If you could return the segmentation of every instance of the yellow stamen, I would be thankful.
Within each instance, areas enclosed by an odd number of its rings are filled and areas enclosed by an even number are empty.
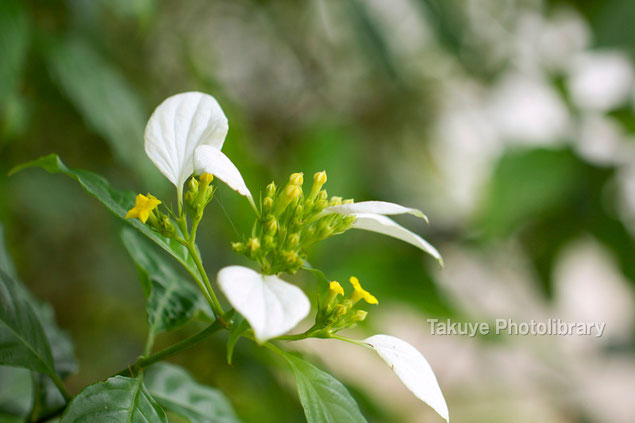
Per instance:
[[[349,280],[352,285],[353,285],[354,291],[351,297],[351,300],[354,305],[357,302],[361,299],[364,299],[367,303],[372,304],[378,304],[378,299],[367,291],[362,288],[361,285],[356,277],[351,277]]]
[[[341,285],[336,281],[332,281],[329,285],[330,291],[336,295],[344,295],[344,291]]]
[[[138,194],[135,201],[135,206],[127,212],[125,218],[137,218],[144,223],[149,219],[150,213],[162,202],[155,197],[149,194],[147,197],[141,194]]]

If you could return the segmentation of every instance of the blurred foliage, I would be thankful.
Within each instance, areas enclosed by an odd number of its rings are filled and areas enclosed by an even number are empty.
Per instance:
[[[119,238],[121,226],[101,205],[69,180],[35,171],[7,178],[10,167],[49,153],[58,153],[70,167],[89,169],[107,177],[114,187],[172,198],[172,189],[142,153],[143,127],[153,108],[168,95],[187,90],[207,91],[217,97],[229,119],[230,130],[224,152],[236,162],[256,198],[270,180],[281,181],[290,171],[328,171],[328,193],[358,200],[383,199],[427,210],[432,204],[430,227],[409,219],[407,223],[442,251],[464,246],[490,252],[510,240],[518,241],[537,275],[535,283],[548,302],[554,291],[553,273],[563,248],[581,236],[592,235],[614,255],[625,278],[635,284],[635,246],[628,220],[620,212],[616,184],[619,165],[592,163],[568,143],[554,146],[505,144],[488,168],[473,208],[455,219],[457,205],[446,199],[454,187],[447,185],[433,156],[435,133],[449,86],[462,93],[477,84],[483,92],[493,87],[498,77],[516,64],[474,27],[499,29],[489,21],[473,21],[478,11],[500,19],[503,35],[512,31],[513,17],[526,10],[549,16],[563,6],[575,9],[584,16],[593,33],[591,47],[635,52],[635,37],[631,27],[635,3],[617,0],[566,1],[508,2],[504,8],[487,1],[475,12],[473,2],[430,0],[399,1],[394,9],[380,2],[319,0],[304,2],[243,0],[234,2],[127,0],[2,0],[0,8],[0,217],[18,275],[38,297],[52,302],[60,326],[72,334],[81,371],[68,380],[72,392],[114,373],[140,353],[145,337],[145,299],[134,267]],[[400,304],[423,316],[458,317],[465,315],[437,284],[438,273],[432,260],[423,259],[418,251],[397,241],[354,232],[312,250],[312,262],[335,280],[357,275],[382,303]],[[224,339],[215,339],[174,360],[199,380],[225,392],[244,422],[294,422],[302,420],[302,410],[282,361],[239,340],[231,368],[225,363]],[[209,271],[242,261],[228,246],[236,237],[233,225],[248,230],[251,215],[241,198],[221,186],[199,237]],[[371,421],[398,423],[403,416],[375,400],[359,385],[350,389]],[[633,135],[635,120],[630,103],[605,112]],[[198,329],[193,323],[172,334],[158,335],[158,348]],[[570,108],[566,85],[554,75],[548,77]],[[14,374],[0,367],[0,399]],[[29,407],[22,397],[11,404],[21,413]],[[513,49],[512,41],[498,37],[497,42]],[[20,386],[11,393],[30,392],[30,386]],[[370,313],[367,326],[380,326]]]

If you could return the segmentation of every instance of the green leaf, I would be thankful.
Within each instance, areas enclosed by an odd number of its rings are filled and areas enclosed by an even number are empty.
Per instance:
[[[27,368],[56,377],[52,352],[47,337],[34,309],[24,294],[20,285],[0,269],[0,364]]]
[[[327,373],[320,370],[311,364],[291,354],[278,350],[292,368],[296,378],[299,396],[303,406],[308,423],[366,422],[356,402],[347,390],[343,384]]]
[[[57,326],[54,311],[50,304],[41,302],[31,295],[24,285],[16,282],[17,289],[26,301],[30,304],[42,327],[50,345],[55,370],[59,376],[63,378],[76,371],[77,363],[72,342],[69,336]],[[38,400],[37,408],[41,415],[58,408],[66,403],[58,389],[48,376],[39,374],[34,377],[37,384]],[[15,280],[17,279],[4,242],[2,225],[0,228],[0,269],[5,271]],[[20,373],[28,380],[24,382],[32,391],[33,379],[30,374]],[[32,394],[28,394],[28,399],[32,399]]]
[[[200,280],[200,276],[193,259],[185,246],[172,239],[165,238],[152,230],[137,219],[125,219],[126,212],[134,205],[135,194],[129,191],[122,191],[114,189],[103,177],[88,171],[68,168],[57,155],[51,154],[15,167],[11,170],[10,174],[16,173],[24,169],[38,167],[42,168],[51,173],[62,173],[75,180],[89,193],[99,200],[114,214],[127,222],[170,254],[188,270],[192,276]]]
[[[232,360],[234,348],[237,342],[244,333],[250,328],[249,324],[242,316],[238,316],[235,322],[231,327],[227,342],[227,361],[230,366],[232,364]]]
[[[144,165],[146,161],[140,162],[139,158],[143,156],[142,142],[146,116],[139,98],[124,78],[98,53],[98,49],[79,37],[69,37],[63,40],[50,43],[45,49],[47,64],[54,80],[76,108],[90,127],[109,142],[113,150],[121,160],[138,169],[140,164]]]
[[[229,400],[218,390],[198,383],[184,370],[180,367],[165,363],[159,363],[147,369],[144,376],[145,383],[153,397],[164,409],[187,419],[192,423],[235,423],[239,422]]]
[[[190,281],[183,277],[170,266],[144,241],[132,230],[125,227],[121,234],[124,245],[140,270],[142,279],[149,282],[149,293],[146,288],[146,295],[149,299],[146,307],[150,329],[152,334],[162,331],[168,331],[187,323],[197,313],[203,313],[209,321],[214,319],[210,314],[210,308],[203,295]]]
[[[0,395],[0,415],[15,416],[26,416],[29,412],[32,401],[32,382],[31,371],[26,369],[4,366],[0,366]]]
[[[15,89],[21,75],[25,60],[28,47],[29,30],[27,17],[23,7],[23,3],[19,0],[4,0],[0,2],[0,50],[2,53],[2,60],[0,60],[0,107],[4,106],[6,99]]]
[[[132,422],[136,423],[149,422],[167,422],[166,414],[146,389],[141,378],[131,378],[120,376],[115,376],[105,381],[86,387],[73,399],[62,416],[61,423],[84,422],[100,423],[121,422]]]

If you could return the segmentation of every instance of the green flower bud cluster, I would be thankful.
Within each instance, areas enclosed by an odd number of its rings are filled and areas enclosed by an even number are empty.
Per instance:
[[[154,209],[150,214],[147,223],[152,229],[156,231],[160,234],[168,238],[174,237],[177,233],[176,228],[172,220],[169,215],[163,213],[157,209]]]
[[[204,173],[197,177],[192,176],[187,184],[187,190],[184,196],[184,201],[186,206],[186,210],[188,214],[193,221],[200,221],[202,217],[205,208],[213,198],[214,187],[210,184],[213,180],[213,175],[208,173]]]
[[[280,189],[273,181],[266,188],[261,210],[261,216],[256,222],[251,237],[242,242],[232,243],[234,250],[258,262],[264,274],[275,274],[283,272],[293,274],[303,266],[306,258],[305,249],[312,244],[343,232],[350,228],[355,218],[334,213],[326,214],[321,213],[326,207],[353,201],[335,197],[329,198],[326,190],[322,189],[327,180],[326,173],[322,171],[315,174],[310,192],[305,194],[302,188],[304,181],[303,173],[294,173],[290,175],[288,183]]]

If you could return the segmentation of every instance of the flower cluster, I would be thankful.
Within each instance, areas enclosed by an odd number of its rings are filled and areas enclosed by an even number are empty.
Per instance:
[[[356,202],[338,197],[329,197],[323,187],[327,180],[326,171],[315,173],[310,190],[303,191],[304,179],[303,173],[293,173],[285,186],[279,187],[273,182],[267,185],[262,203],[257,206],[238,169],[221,150],[228,130],[228,122],[217,101],[211,96],[194,91],[167,98],[152,114],[145,131],[145,150],[156,166],[177,188],[178,211],[165,214],[158,210],[161,201],[150,195],[137,195],[136,204],[125,217],[138,219],[163,235],[185,245],[197,262],[204,283],[198,284],[208,299],[216,317],[223,320],[223,310],[203,269],[195,242],[196,231],[205,209],[214,196],[214,180],[220,180],[248,200],[256,216],[256,222],[249,235],[232,245],[234,250],[259,263],[260,272],[241,266],[227,266],[218,272],[217,283],[229,303],[249,324],[253,339],[261,345],[273,339],[337,338],[372,348],[388,363],[402,381],[416,396],[430,405],[448,421],[447,406],[433,372],[424,357],[406,342],[387,335],[375,335],[363,341],[348,340],[335,334],[342,329],[355,326],[366,318],[367,312],[358,308],[359,301],[375,305],[379,301],[362,287],[358,279],[351,276],[352,293],[346,297],[342,286],[337,281],[329,282],[325,295],[319,298],[315,322],[312,328],[302,334],[285,335],[310,313],[311,304],[308,298],[300,288],[281,279],[279,274],[296,272],[306,264],[308,246],[351,229],[361,229],[387,235],[409,243],[434,257],[442,264],[441,256],[435,248],[418,235],[401,226],[387,216],[402,214],[411,214],[428,220],[419,210],[381,201]],[[228,327],[237,323],[225,322]]]
[[[326,190],[322,189],[327,179],[326,171],[315,173],[310,192],[305,194],[302,188],[304,180],[302,173],[292,173],[287,184],[280,190],[273,181],[266,188],[266,195],[263,201],[261,215],[257,219],[253,234],[247,241],[232,243],[234,250],[258,262],[263,274],[294,273],[304,265],[306,258],[306,248],[317,242],[345,231],[350,228],[355,220],[354,216],[346,216],[334,213],[324,215],[322,213],[327,207],[342,204],[342,197],[333,197],[329,199]],[[352,203],[352,200],[344,200],[345,203]]]

